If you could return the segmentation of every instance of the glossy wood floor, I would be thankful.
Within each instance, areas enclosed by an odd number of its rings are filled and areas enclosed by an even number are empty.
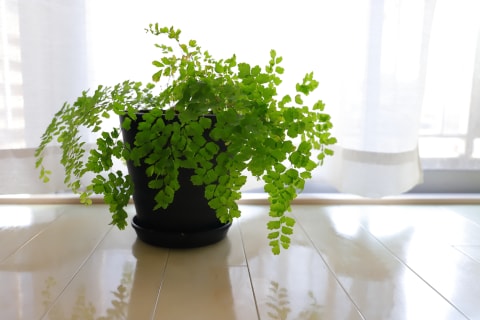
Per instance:
[[[234,223],[226,240],[208,247],[188,250],[171,250],[152,247],[137,241],[133,230],[120,231],[108,225],[110,217],[105,206],[99,205],[88,207],[73,205],[1,205],[0,213],[0,319],[136,319],[188,320],[269,319],[366,319],[370,320],[399,319],[425,320],[456,319],[480,319],[480,206],[470,205],[435,206],[429,205],[368,205],[323,206],[313,205],[294,206],[293,214],[298,220],[291,249],[273,257],[267,244],[265,223],[267,207],[259,205],[242,205],[243,217]]]

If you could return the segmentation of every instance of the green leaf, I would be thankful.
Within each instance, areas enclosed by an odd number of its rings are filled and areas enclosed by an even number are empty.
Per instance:
[[[318,110],[323,111],[325,106],[325,103],[324,105],[323,101],[320,100],[316,102],[313,106],[313,110]]]
[[[161,70],[157,72],[152,75],[152,80],[155,82],[159,82],[162,75],[163,70]]]
[[[169,120],[173,120],[175,116],[175,110],[170,108],[171,109],[166,110],[165,113],[165,119],[171,121]]]
[[[270,52],[270,56],[273,60],[275,58],[277,54],[275,50],[273,48]]]
[[[281,226],[281,224],[279,220],[272,220],[267,223],[267,228],[271,230],[279,229]]]
[[[205,198],[208,200],[212,199],[214,197],[216,186],[214,185],[207,185],[205,188]]]
[[[165,65],[159,61],[155,61],[157,60],[153,61],[152,60],[152,64],[157,67],[162,67]]]
[[[164,186],[163,181],[159,180],[152,180],[148,182],[148,188],[153,189],[159,189],[163,187]]]
[[[298,125],[297,123],[290,123],[290,124],[287,130],[287,134],[290,138],[294,138],[299,134],[299,130]]]
[[[278,232],[272,232],[268,234],[268,239],[277,239],[279,237],[280,233],[281,232],[276,231]]]
[[[301,172],[300,175],[303,179],[311,179],[312,177],[312,176],[311,172],[305,171],[303,172]]]
[[[257,64],[256,66],[251,69],[251,73],[253,76],[257,76],[260,75],[261,69]],[[258,82],[258,77],[257,80]]]
[[[290,103],[292,100],[290,95],[286,95],[282,98],[281,103],[283,104]]]
[[[270,81],[271,77],[270,75],[263,73],[261,74],[260,74],[256,77],[256,81],[260,84],[268,83]]]
[[[215,66],[215,72],[219,73],[223,73],[225,70],[225,69],[224,65],[220,63],[216,63]]]
[[[337,143],[337,139],[332,137],[328,139],[325,143],[330,145],[333,144]]]
[[[309,171],[311,171],[317,167],[317,163],[311,160],[309,160],[305,166],[305,169]]]
[[[206,174],[203,179],[205,184],[209,184],[214,182],[216,181],[218,177],[214,170],[211,169],[207,171]]]
[[[285,171],[286,169],[286,167],[281,163],[277,163],[275,164],[274,165],[275,171],[279,173],[281,173]]]
[[[204,180],[203,179],[200,175],[193,175],[192,174],[191,179],[192,184],[198,186],[198,185],[202,185]]]
[[[221,202],[218,198],[214,198],[208,202],[209,206],[213,209],[216,209],[220,207],[221,206]]]
[[[219,146],[215,143],[213,142],[209,142],[205,145],[205,149],[210,155],[214,155],[217,154],[219,150]]]
[[[284,216],[284,221],[287,226],[292,227],[295,225],[295,219],[291,217],[287,216]]]
[[[310,143],[306,142],[307,141],[302,141],[298,147],[298,151],[303,154],[309,154],[311,150],[311,146]]]
[[[237,75],[241,78],[245,78],[250,75],[250,65],[246,63],[239,63],[238,66],[239,74]]]
[[[297,94],[295,97],[295,102],[298,104],[303,104],[303,101],[300,95],[301,94]]]
[[[293,234],[293,230],[292,228],[287,226],[283,226],[282,229],[281,228],[283,234],[285,235],[289,235]]]
[[[290,244],[291,240],[290,237],[289,237],[286,235],[281,235],[280,238],[281,243],[282,241],[282,245],[285,244]]]
[[[156,166],[152,165],[148,167],[147,167],[146,171],[146,175],[149,177],[153,176],[153,175],[155,171],[155,167]]]
[[[270,183],[266,183],[264,186],[264,191],[270,194],[271,194],[277,191],[277,189],[274,184]]]
[[[280,253],[280,248],[279,241],[277,240],[273,240],[269,242],[269,244],[271,248],[273,254],[275,255],[279,255]]]
[[[181,49],[182,49],[185,54],[188,54],[188,49],[186,45],[184,44],[180,44]]]
[[[287,175],[287,176],[293,179],[295,179],[299,176],[298,171],[292,168],[291,168],[289,169],[284,173]]]
[[[334,152],[332,149],[326,148],[325,147],[324,152],[325,154],[331,156],[335,153]]]
[[[282,241],[281,244],[282,248],[286,249],[285,250],[289,249],[290,245],[290,242]],[[289,239],[288,237],[287,239]]]

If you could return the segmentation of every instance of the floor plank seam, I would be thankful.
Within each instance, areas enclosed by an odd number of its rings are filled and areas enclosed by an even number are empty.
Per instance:
[[[329,272],[334,278],[337,283],[343,291],[348,298],[349,300],[355,308],[359,315],[363,320],[367,320],[362,312],[360,308],[351,295],[350,295],[345,287],[337,276],[335,272],[330,265],[326,260],[312,239],[309,234],[305,229],[302,224],[299,220],[297,216],[292,212],[291,215],[295,217],[296,223],[300,227],[310,243],[320,257],[326,267],[329,271]]]
[[[154,320],[157,313],[157,309],[159,304],[161,293],[164,282],[166,278],[166,272],[170,258],[171,252],[173,252],[169,249],[167,249],[167,256],[163,267],[161,279],[157,292],[157,296],[155,300],[155,303],[153,307],[151,318],[151,320]]]
[[[242,244],[242,248],[249,278],[252,293],[254,301],[258,320],[261,320],[260,313],[260,312],[253,282],[251,271],[249,264],[248,257],[246,251],[245,245],[244,236],[242,228],[241,218],[236,221],[240,223],[239,224],[238,228],[239,228],[240,237]]]
[[[44,233],[47,229],[51,227],[51,225],[57,221],[64,215],[67,214],[64,212],[57,217],[53,220],[49,222],[40,230],[24,242],[16,249],[9,254],[3,259],[0,261],[0,265],[10,258],[12,257],[25,247],[30,243],[34,241],[37,237]]]
[[[38,319],[43,320],[55,306],[56,304],[70,285],[82,269],[91,258],[96,251],[102,243],[106,238],[108,234],[112,231],[113,227],[114,226],[110,226],[104,234],[92,249],[86,256],[84,260],[80,263],[79,267],[75,270],[70,278],[59,293],[52,301],[44,313],[44,314]]]
[[[410,266],[402,258],[398,256],[387,246],[377,237],[373,234],[362,224],[359,226],[364,229],[368,233],[391,255],[396,260],[401,264],[408,270],[413,273],[416,277],[431,289],[452,307],[468,320],[470,319],[465,313],[444,295],[439,291],[430,283],[422,276]]]

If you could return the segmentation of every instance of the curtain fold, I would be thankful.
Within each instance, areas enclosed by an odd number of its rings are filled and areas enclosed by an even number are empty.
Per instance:
[[[49,183],[43,183],[39,178],[39,173],[36,169],[34,163],[34,148],[22,148],[6,150],[0,150],[0,194],[53,194],[66,192],[63,181],[64,178],[61,173],[65,171],[59,164],[61,152],[58,148],[49,148],[45,158],[45,164],[49,167],[58,170],[58,174],[54,175]]]
[[[346,193],[373,198],[395,195],[405,192],[423,181],[423,175],[417,149],[403,152],[388,153],[380,152],[373,152],[348,149],[337,146],[335,149],[335,159],[328,164],[329,176],[332,184],[336,189]]]
[[[380,197],[399,194],[407,191],[424,180],[418,150],[418,136],[426,73],[425,63],[428,56],[430,34],[435,8],[435,1],[371,1],[369,9],[367,22],[358,20],[351,24],[344,36],[348,39],[342,49],[351,53],[363,52],[355,61],[355,67],[363,69],[356,77],[348,79],[341,89],[347,97],[340,97],[335,107],[333,121],[339,142],[335,149],[336,153],[327,166],[326,179],[340,191],[368,197]],[[358,37],[362,41],[349,41]],[[348,74],[347,68],[341,70]]]

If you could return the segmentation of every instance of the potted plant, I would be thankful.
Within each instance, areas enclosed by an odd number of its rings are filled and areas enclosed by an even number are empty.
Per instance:
[[[152,75],[153,82],[145,85],[139,82],[126,81],[113,86],[99,86],[94,92],[84,91],[73,104],[67,103],[56,113],[42,137],[35,154],[41,178],[46,182],[51,174],[43,162],[47,145],[57,142],[62,150],[61,163],[65,169],[65,182],[68,188],[78,194],[82,203],[90,204],[93,193],[102,195],[112,214],[112,223],[121,229],[127,226],[127,213],[125,209],[132,195],[138,213],[131,223],[138,223],[139,207],[147,201],[142,195],[147,194],[152,197],[144,214],[157,219],[178,203],[194,203],[189,199],[179,199],[185,184],[201,192],[202,198],[221,224],[226,225],[241,215],[236,201],[241,198],[241,189],[247,179],[246,172],[263,181],[270,205],[268,228],[271,250],[278,255],[282,247],[288,248],[295,220],[284,213],[291,210],[290,203],[304,187],[313,169],[322,164],[324,157],[333,153],[329,146],[337,141],[330,134],[332,124],[321,100],[309,105],[302,100],[319,86],[312,73],[308,73],[296,86],[294,95],[278,96],[277,91],[284,70],[280,65],[282,58],[271,49],[269,62],[264,68],[237,61],[235,54],[228,59],[216,59],[192,40],[184,43],[180,39],[180,30],[152,24],[145,31],[166,40],[156,46],[160,52],[159,59],[152,62],[157,71]],[[89,149],[81,137],[81,131],[86,129],[98,135],[95,145]],[[114,114],[121,118],[120,125],[106,130],[102,124]],[[127,174],[114,168],[115,159],[125,159],[129,170]],[[205,205],[200,203],[198,210],[183,221],[193,221]],[[140,177],[132,177],[133,169],[141,169]],[[137,182],[144,185],[142,191],[136,192]],[[152,222],[160,229],[163,222]],[[82,179],[88,176],[90,181],[85,184]],[[138,182],[146,177],[147,182]]]

